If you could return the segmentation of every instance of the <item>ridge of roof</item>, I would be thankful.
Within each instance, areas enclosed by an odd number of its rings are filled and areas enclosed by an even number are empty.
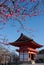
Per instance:
[[[34,40],[28,37],[22,33],[21,33],[20,37],[14,42],[22,41],[26,41],[24,40],[28,41],[28,40],[32,41]]]

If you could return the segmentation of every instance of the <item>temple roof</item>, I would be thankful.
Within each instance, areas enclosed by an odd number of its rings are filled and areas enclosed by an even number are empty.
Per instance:
[[[28,47],[30,47],[35,49],[38,48],[42,47],[43,46],[37,43],[32,39],[28,37],[22,33],[19,38],[15,41],[10,43],[11,45],[19,47],[25,47],[23,46]]]

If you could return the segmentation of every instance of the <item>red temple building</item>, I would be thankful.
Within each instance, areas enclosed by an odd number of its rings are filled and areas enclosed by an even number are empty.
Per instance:
[[[19,37],[20,38],[15,41],[16,42],[9,43],[14,46],[15,46],[20,48],[17,50],[19,53],[19,60],[22,61],[26,61],[35,60],[36,58],[36,56],[38,52],[36,49],[37,48],[41,48],[43,46],[39,44],[34,41],[33,39],[29,38],[23,34],[20,34],[22,35]]]

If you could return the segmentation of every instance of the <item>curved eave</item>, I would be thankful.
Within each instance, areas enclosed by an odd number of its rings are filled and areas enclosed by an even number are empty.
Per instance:
[[[33,42],[12,42],[14,43],[10,43],[10,45],[18,47],[22,47],[27,46],[25,47],[30,47],[35,48],[33,49],[44,47],[41,45],[37,44]]]

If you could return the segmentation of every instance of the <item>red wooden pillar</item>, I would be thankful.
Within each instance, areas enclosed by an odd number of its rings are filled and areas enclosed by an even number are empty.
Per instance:
[[[31,53],[28,53],[28,61],[32,60],[31,59]]]
[[[19,53],[19,62],[20,60],[20,51]]]
[[[30,61],[31,59],[31,52],[30,54]]]
[[[24,60],[24,50],[23,52],[23,62]]]

